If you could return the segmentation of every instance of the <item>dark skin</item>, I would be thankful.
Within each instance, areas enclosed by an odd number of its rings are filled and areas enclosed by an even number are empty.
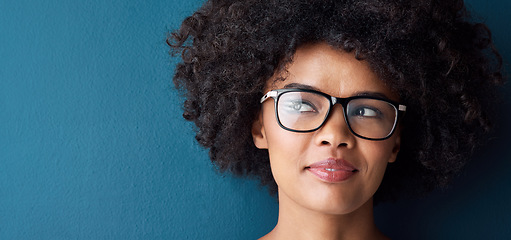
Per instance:
[[[261,239],[387,239],[375,226],[373,216],[373,196],[382,180],[387,164],[395,161],[400,148],[400,135],[397,131],[388,139],[381,141],[366,140],[355,136],[347,128],[341,106],[337,104],[323,126],[316,131],[308,133],[297,133],[282,129],[276,122],[273,101],[265,101],[258,119],[253,125],[252,133],[255,145],[261,149],[268,149],[272,172],[278,186],[279,206],[279,219],[275,228]],[[303,46],[297,50],[293,61],[287,68],[287,78],[283,81],[269,81],[267,90],[285,88],[291,86],[299,86],[316,89],[336,97],[348,97],[366,93],[371,93],[387,96],[397,101],[397,96],[374,74],[366,62],[355,59],[354,55],[331,47],[324,43]],[[358,171],[345,180],[333,182],[318,178],[307,169],[311,164],[327,158],[343,159],[351,163]]]

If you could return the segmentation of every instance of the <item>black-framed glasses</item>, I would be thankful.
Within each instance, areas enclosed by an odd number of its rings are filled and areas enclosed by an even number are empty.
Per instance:
[[[372,140],[383,140],[389,138],[395,130],[399,119],[403,115],[406,110],[406,106],[383,98],[370,96],[356,96],[345,98],[339,98],[331,96],[322,92],[306,89],[279,89],[270,91],[261,98],[260,103],[262,103],[270,97],[274,99],[277,122],[283,129],[295,132],[311,132],[321,128],[328,118],[332,109],[335,104],[341,104],[343,109],[344,118],[349,129],[355,136],[365,139]]]

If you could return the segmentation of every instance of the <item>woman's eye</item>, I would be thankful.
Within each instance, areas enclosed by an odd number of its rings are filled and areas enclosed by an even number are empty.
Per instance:
[[[381,116],[381,112],[379,110],[367,107],[362,107],[355,109],[352,114],[352,115],[362,117],[379,117]]]
[[[316,109],[310,103],[302,101],[292,101],[294,102],[289,102],[286,104],[289,111],[298,112],[302,113],[307,112],[316,112]]]

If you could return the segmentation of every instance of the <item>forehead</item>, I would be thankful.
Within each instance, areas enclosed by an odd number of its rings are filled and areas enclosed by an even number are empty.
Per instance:
[[[356,59],[353,53],[349,53],[332,47],[325,43],[319,43],[303,46],[298,48],[290,64],[288,64],[286,72],[276,74],[275,78],[268,82],[268,90],[282,88],[291,83],[297,83],[307,85],[333,96],[340,97],[349,97],[361,92],[371,92],[380,93],[393,100],[398,100],[397,94],[393,93],[385,84],[371,69],[369,65],[366,61],[361,61]],[[284,81],[274,81],[278,77],[282,77]]]

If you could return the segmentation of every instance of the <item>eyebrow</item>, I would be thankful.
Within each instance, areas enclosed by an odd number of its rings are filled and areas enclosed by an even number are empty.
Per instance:
[[[364,91],[362,92],[358,92],[354,95],[357,96],[364,96],[375,97],[384,99],[392,101],[389,97],[384,94],[379,92]]]
[[[291,83],[284,86],[285,89],[294,88],[301,89],[312,90],[322,92],[319,89],[313,86],[304,84],[296,83]]]
[[[362,96],[375,97],[384,99],[392,101],[388,96],[380,92],[364,91],[359,91],[361,92],[357,92],[353,95],[351,96]],[[284,89],[296,88],[299,89],[312,90],[320,92],[322,92],[317,88],[313,86],[299,83],[290,83],[286,85],[285,84]]]

